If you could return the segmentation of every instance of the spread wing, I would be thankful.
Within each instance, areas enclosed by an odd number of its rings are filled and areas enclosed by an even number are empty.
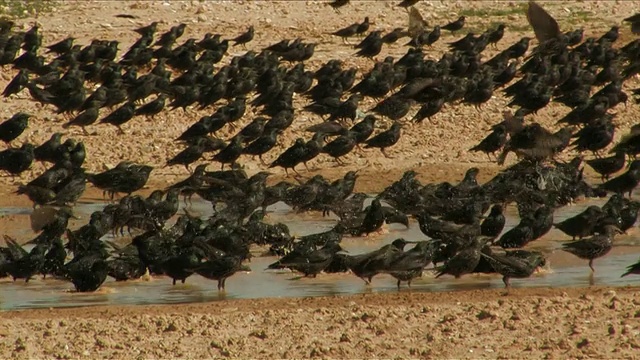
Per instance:
[[[409,11],[409,19],[408,34],[412,39],[424,32],[427,25],[427,22],[423,18],[419,11],[415,7],[411,7]]]
[[[527,13],[527,18],[535,33],[537,40],[541,43],[553,38],[557,38],[560,34],[560,30],[557,22],[550,14],[534,1],[530,1]]]

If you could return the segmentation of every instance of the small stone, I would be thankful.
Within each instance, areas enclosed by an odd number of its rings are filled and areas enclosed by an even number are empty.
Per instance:
[[[586,337],[576,344],[577,348],[580,349],[589,345],[589,341]]]
[[[178,330],[177,326],[173,323],[171,323],[165,328],[164,332],[174,332]]]
[[[347,333],[343,333],[340,338],[340,342],[351,342],[351,340],[348,335]]]

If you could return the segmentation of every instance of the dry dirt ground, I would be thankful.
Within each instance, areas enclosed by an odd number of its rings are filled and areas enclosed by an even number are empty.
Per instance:
[[[514,289],[508,294],[491,290],[448,293],[423,293],[373,294],[339,297],[288,299],[238,300],[203,304],[46,310],[0,313],[0,357],[16,359],[51,358],[170,359],[233,358],[404,358],[507,359],[523,358],[548,359],[636,359],[640,350],[640,295],[637,288],[592,288],[585,289]]]
[[[517,289],[505,297],[498,290],[433,294],[363,295],[336,298],[243,300],[198,305],[94,308],[67,310],[0,312],[0,358],[132,358],[295,357],[352,358],[356,357],[437,358],[634,358],[640,351],[640,298],[636,289]],[[135,42],[134,28],[160,20],[159,32],[184,21],[188,25],[182,39],[201,38],[207,31],[234,38],[253,23],[257,35],[248,47],[256,50],[285,38],[301,38],[319,43],[313,58],[305,64],[311,70],[333,58],[343,58],[346,67],[358,66],[360,76],[372,67],[371,60],[352,58],[353,49],[328,33],[369,16],[375,29],[389,30],[407,25],[408,15],[389,1],[353,1],[338,14],[320,1],[86,1],[78,2],[57,2],[44,13],[17,20],[17,25],[25,29],[37,20],[47,45],[72,35],[79,44],[87,44],[94,38],[119,40],[121,52]],[[482,155],[466,151],[486,135],[486,130],[500,120],[508,100],[497,94],[480,110],[464,105],[448,105],[442,112],[421,124],[406,124],[400,142],[388,151],[395,159],[387,159],[374,150],[357,151],[344,157],[348,165],[338,167],[332,159],[324,155],[311,162],[312,171],[334,179],[355,168],[362,171],[356,190],[376,192],[400,176],[406,169],[415,169],[423,181],[456,181],[470,165],[481,168],[480,180],[486,180],[501,169]],[[199,117],[212,113],[215,109],[164,112],[151,121],[138,117],[123,126],[126,135],[118,135],[113,127],[94,124],[86,137],[79,129],[62,130],[63,117],[34,103],[25,92],[1,100],[0,119],[5,119],[20,110],[35,114],[28,130],[17,141],[42,143],[56,130],[87,144],[87,170],[96,172],[125,160],[148,163],[157,167],[148,183],[150,189],[163,187],[189,175],[183,167],[164,168],[165,161],[183,149],[172,141]],[[533,36],[524,16],[524,1],[423,1],[416,5],[430,25],[443,24],[466,14],[468,28],[478,33],[500,22],[507,22],[507,33],[496,49],[486,49],[487,59],[524,36]],[[586,36],[598,36],[638,10],[635,1],[542,2],[564,31],[584,27]],[[29,200],[11,194],[18,183],[28,181],[44,169],[37,164],[20,178],[0,177],[0,205],[25,206]],[[298,110],[294,125],[285,133],[280,144],[264,157],[271,161],[303,134],[302,129],[322,119]],[[637,120],[640,108],[632,102],[616,107],[617,141]],[[531,118],[549,128],[569,109],[553,103]],[[433,49],[425,50],[430,58],[439,58],[449,42],[464,35],[445,34]],[[400,57],[406,50],[400,43],[384,47],[379,59],[389,55]],[[259,162],[245,157],[240,160],[250,174],[262,169]],[[0,74],[0,89],[4,87],[17,72],[6,67]],[[627,26],[622,27],[620,45],[633,39]],[[21,225],[11,216],[1,220],[2,228]],[[101,192],[89,188],[84,199],[99,198]],[[255,115],[250,107],[240,125],[250,122]],[[363,112],[376,105],[369,99],[360,105]],[[639,86],[634,78],[625,84],[626,90]],[[245,51],[236,46],[230,49],[231,57]],[[301,108],[307,101],[297,95],[295,104]],[[137,19],[116,18],[116,14],[131,14]],[[285,175],[276,168],[274,181]],[[222,131],[221,137],[228,138],[234,133]],[[379,131],[390,125],[381,120]]]

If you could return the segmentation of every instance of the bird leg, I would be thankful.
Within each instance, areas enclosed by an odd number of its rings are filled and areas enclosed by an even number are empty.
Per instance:
[[[401,287],[401,282],[399,279],[397,282],[397,287],[399,291]]]
[[[384,148],[381,148],[381,150],[382,154],[387,158],[392,159],[394,158],[390,156],[385,152]]]
[[[505,284],[505,288],[510,288],[511,286],[510,282],[510,278],[507,276],[503,276],[503,283]]]
[[[302,176],[295,168],[294,166],[292,169],[298,176],[302,177]],[[306,166],[306,163],[305,164]],[[308,168],[307,169],[308,171]]]
[[[120,135],[124,135],[125,134],[124,130],[119,126],[121,125],[117,125],[118,132]]]
[[[304,165],[307,171],[310,172],[310,169],[308,167],[307,162],[303,162]]]
[[[592,273],[596,271],[595,270],[593,266],[593,259],[590,259],[589,262],[589,266],[592,272]]]
[[[265,165],[266,167],[267,163],[263,160],[262,155],[258,155],[260,162],[261,160],[262,165]]]

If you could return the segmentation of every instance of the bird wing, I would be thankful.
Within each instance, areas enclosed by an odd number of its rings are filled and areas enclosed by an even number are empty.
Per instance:
[[[409,18],[408,33],[411,38],[413,38],[421,34],[425,31],[425,26],[427,26],[427,22],[423,18],[419,11],[415,7],[411,7],[409,11]]]
[[[553,38],[557,38],[561,33],[557,22],[550,14],[534,1],[530,1],[527,13],[527,18],[529,23],[533,29],[537,39],[541,43]]]

